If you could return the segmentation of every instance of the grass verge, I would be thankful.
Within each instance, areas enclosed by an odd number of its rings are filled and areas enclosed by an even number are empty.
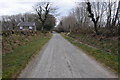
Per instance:
[[[25,45],[17,47],[18,48],[15,48],[13,52],[3,55],[2,54],[2,59],[3,63],[2,61],[3,65],[2,63],[3,68],[3,72],[2,77],[5,78],[13,78],[17,77],[17,76],[26,65],[30,59],[31,59],[33,55],[37,54],[44,44],[50,39],[51,35],[49,34],[50,35],[40,37],[36,39],[33,40]]]
[[[119,68],[119,62],[120,56],[118,56],[114,54],[110,54],[106,52],[102,51],[98,49],[93,48],[86,45],[78,42],[76,41],[74,41],[76,40],[71,38],[67,36],[66,37],[63,33],[62,36],[73,44],[79,48],[80,48],[86,53],[91,56],[105,66],[109,67],[111,70],[115,72],[115,73],[120,75]]]
[[[117,36],[113,37],[108,37],[108,38],[104,36],[98,35],[93,37],[93,34],[82,34],[72,33],[69,35],[68,36],[75,38],[77,40],[86,44],[88,44],[101,50],[114,54],[119,55],[118,50],[119,49],[118,44],[119,40],[117,39],[118,37]]]

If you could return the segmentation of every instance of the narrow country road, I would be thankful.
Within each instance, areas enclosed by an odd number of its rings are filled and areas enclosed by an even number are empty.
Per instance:
[[[63,38],[60,34],[56,33],[54,33],[53,36],[46,46],[44,50],[37,55],[34,60],[31,61],[28,65],[22,72],[19,76],[19,78],[112,78],[117,77],[114,74],[108,71],[102,66],[94,60],[89,57],[84,53],[74,46],[69,42]]]

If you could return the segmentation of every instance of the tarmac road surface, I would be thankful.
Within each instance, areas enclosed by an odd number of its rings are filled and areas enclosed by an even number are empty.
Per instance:
[[[53,33],[53,36],[42,51],[40,51],[38,55],[33,59],[21,73],[19,76],[19,78],[115,78],[116,76],[94,60],[88,56],[83,52],[79,49],[74,46],[69,42],[63,38],[60,34],[56,33]]]

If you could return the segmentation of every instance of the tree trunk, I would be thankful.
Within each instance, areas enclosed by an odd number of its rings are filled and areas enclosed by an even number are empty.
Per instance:
[[[42,32],[44,29],[42,25],[41,30]]]
[[[44,30],[44,20],[42,23],[41,31],[43,32]]]
[[[94,28],[97,35],[99,35],[99,33],[97,27],[97,23],[94,23]]]
[[[96,35],[100,35],[99,34],[97,27],[97,23],[99,19],[99,16],[96,16],[96,20],[94,17],[94,14],[91,9],[91,3],[89,2],[87,2],[87,11],[89,12],[89,16],[92,20],[93,24],[94,22],[94,27]]]

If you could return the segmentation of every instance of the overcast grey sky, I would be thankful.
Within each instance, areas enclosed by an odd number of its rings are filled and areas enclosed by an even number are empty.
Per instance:
[[[75,6],[75,2],[87,1],[85,0],[0,0],[0,16],[3,15],[10,15],[22,13],[31,12],[31,13],[35,11],[33,10],[32,6],[34,6],[36,2],[45,1],[50,1],[55,3],[55,6],[56,4],[59,8],[59,13],[60,11],[61,15],[67,15],[70,10]],[[92,1],[108,1],[106,0],[89,0]]]
[[[33,6],[34,6],[36,2],[40,2],[42,0],[3,0],[5,1],[0,1],[0,16],[3,15],[12,15],[16,14],[29,12],[30,13],[34,13],[35,12],[33,8]],[[57,7],[58,5],[59,10],[58,8],[58,12],[60,12],[61,16],[66,16],[68,13],[70,9],[71,11],[71,7],[72,9],[75,5],[75,0],[50,0],[54,2]]]
[[[7,15],[14,15],[18,14],[22,13],[20,14],[27,13],[35,13],[34,8],[33,10],[33,6],[38,2],[43,1],[49,1],[53,2],[54,5],[58,7],[58,13],[60,14],[57,18],[57,22],[60,22],[58,21],[62,16],[66,16],[70,13],[69,12],[75,5],[76,0],[1,0],[3,1],[0,0],[0,16]]]
[[[75,2],[82,2],[86,0],[0,0],[0,16],[7,15],[13,15],[23,13],[21,14],[26,13],[35,13],[35,12],[33,8],[33,7],[37,2],[44,1],[49,1],[54,2],[55,5],[59,8],[58,11],[60,13],[59,18],[63,16],[67,16],[68,15],[70,10],[75,6]],[[89,0],[92,1],[108,1],[106,0]]]

